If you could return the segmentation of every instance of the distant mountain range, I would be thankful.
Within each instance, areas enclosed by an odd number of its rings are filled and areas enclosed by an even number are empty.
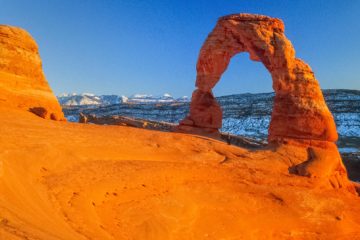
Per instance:
[[[189,110],[189,103],[190,99],[186,97],[176,99],[168,94],[156,97],[151,95],[137,94],[128,97],[112,95],[106,95],[98,96],[86,93],[81,95],[73,94],[59,96],[59,100],[62,105],[65,115],[69,121],[78,121],[79,113],[92,114],[99,116],[114,115],[118,115],[164,122],[177,123],[187,115]],[[257,139],[266,139],[271,116],[274,93],[266,93],[252,94],[247,93],[216,97],[223,110],[223,123],[221,131],[225,132],[229,132],[236,135],[241,135]],[[334,89],[332,90],[323,90],[324,97],[334,117],[340,137],[339,142],[342,151],[350,151],[348,152],[360,151],[360,91],[356,90],[350,90]]]
[[[179,98],[173,98],[170,94],[166,93],[160,96],[156,96],[144,94],[135,94],[129,97],[116,95],[97,95],[90,93],[85,93],[79,94],[74,93],[70,94],[62,94],[57,97],[61,105],[66,106],[77,106],[94,105],[98,105],[103,106],[124,103],[132,103],[137,104],[135,103],[145,104],[164,103],[187,102],[191,100],[186,96]]]

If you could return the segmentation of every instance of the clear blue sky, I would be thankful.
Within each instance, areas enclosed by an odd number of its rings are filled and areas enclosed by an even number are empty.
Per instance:
[[[129,0],[125,1],[117,0],[0,0],[0,23],[19,26],[29,31],[38,43],[46,77],[56,94],[64,92],[92,92],[98,94],[122,94],[129,95],[136,93],[160,94],[167,92],[175,96],[190,95],[194,87],[196,72],[195,68],[198,54],[203,42],[216,23],[218,17],[229,14],[245,12],[263,14],[280,18],[285,22],[286,34],[293,44],[299,57],[305,60],[313,68],[322,88],[337,88],[360,89],[360,0],[236,0]],[[234,57],[229,67],[214,91],[216,95],[223,95],[247,92],[267,92],[272,90],[270,76],[261,63],[250,61],[247,54],[243,53]]]

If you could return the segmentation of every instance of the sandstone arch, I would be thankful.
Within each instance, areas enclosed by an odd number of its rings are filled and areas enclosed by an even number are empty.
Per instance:
[[[179,130],[204,134],[216,134],[222,123],[222,112],[212,93],[212,89],[218,82],[233,56],[242,52],[248,52],[251,60],[261,61],[271,74],[275,96],[268,137],[269,142],[287,141],[289,139],[334,142],[338,137],[334,120],[325,102],[319,85],[310,67],[303,61],[295,57],[295,51],[291,43],[284,34],[284,25],[281,20],[260,15],[244,14],[235,14],[222,17],[218,21],[214,29],[207,38],[201,49],[197,64],[197,74],[196,85],[197,89],[193,92],[189,115],[180,122]]]

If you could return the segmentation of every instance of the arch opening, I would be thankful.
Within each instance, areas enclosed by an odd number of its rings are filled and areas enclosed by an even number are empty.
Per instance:
[[[238,54],[237,54],[232,57],[227,68],[220,78],[219,84],[216,84],[213,90],[213,93],[216,97],[236,94],[253,93],[266,93],[273,92],[272,85],[272,79],[271,75],[262,62],[252,61],[248,52],[243,52]]]
[[[272,79],[270,74],[263,64],[259,62],[251,60],[248,52],[243,52],[233,56],[230,61],[225,71],[222,75],[218,84],[214,86],[213,93],[221,107],[222,113],[222,126],[220,130],[224,134],[243,136],[262,141],[267,139],[273,100]]]

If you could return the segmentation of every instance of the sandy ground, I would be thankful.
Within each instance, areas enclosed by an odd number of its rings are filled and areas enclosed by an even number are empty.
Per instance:
[[[360,239],[360,198],[344,190],[336,190],[317,180],[290,174],[288,168],[294,164],[304,161],[307,157],[305,149],[290,147],[253,151],[231,146],[221,142],[191,135],[159,132],[118,126],[102,126],[60,122],[44,120],[28,112],[0,108],[0,240],[23,239],[62,240],[83,239],[309,239]]]

